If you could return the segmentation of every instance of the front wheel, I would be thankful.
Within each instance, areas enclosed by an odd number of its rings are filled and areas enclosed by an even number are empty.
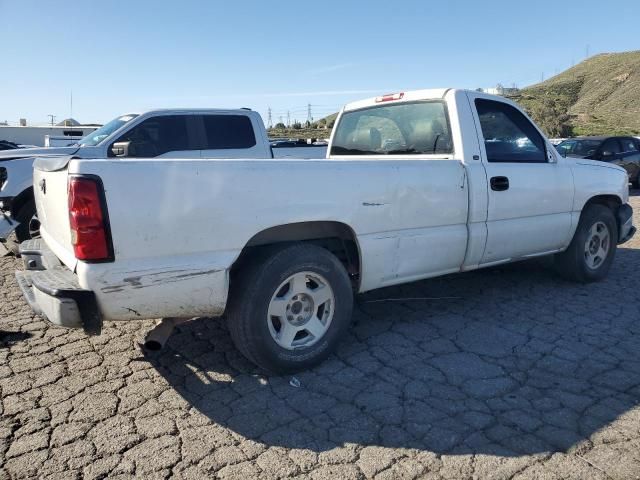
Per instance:
[[[557,270],[563,276],[568,279],[584,283],[593,282],[601,280],[607,275],[614,258],[618,240],[617,223],[611,210],[605,206],[597,204],[591,204],[583,211],[573,239],[566,251],[556,255],[555,260]]]
[[[227,310],[227,322],[233,340],[237,347],[249,360],[268,371],[276,373],[289,373],[309,368],[318,364],[330,354],[344,335],[350,323],[353,303],[353,294],[349,277],[344,267],[336,257],[325,249],[310,244],[295,244],[290,246],[268,248],[235,276]]]

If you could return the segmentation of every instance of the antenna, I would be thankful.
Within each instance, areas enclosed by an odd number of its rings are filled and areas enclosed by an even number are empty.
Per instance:
[[[72,130],[73,128],[73,123],[72,125],[73,117],[73,94],[71,89],[70,94],[70,114],[69,119],[71,124],[70,126]]]

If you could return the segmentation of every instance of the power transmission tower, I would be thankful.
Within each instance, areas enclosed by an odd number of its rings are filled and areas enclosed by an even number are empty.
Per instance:
[[[272,122],[272,111],[270,107],[268,109],[268,128],[270,129],[273,127]]]
[[[283,117],[281,114],[279,117],[279,123],[282,124],[283,124]]]
[[[289,128],[291,126],[290,121],[290,113],[291,112],[287,111],[287,127]]]
[[[46,115],[50,118],[51,122],[51,126],[54,126],[54,124],[56,116],[51,114],[48,114],[50,115]]]
[[[307,107],[307,122],[310,124],[313,120],[311,109],[311,104],[308,104]]]

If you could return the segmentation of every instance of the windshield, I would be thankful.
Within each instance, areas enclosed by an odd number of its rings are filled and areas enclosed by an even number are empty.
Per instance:
[[[99,143],[128,122],[137,117],[139,115],[133,114],[125,115],[112,120],[98,129],[81,139],[77,144],[81,146],[94,146],[99,144]]]
[[[588,157],[594,155],[602,140],[565,140],[555,147],[563,155],[573,155],[583,157]]]
[[[446,108],[442,101],[423,101],[419,102],[382,105],[344,113],[337,127],[331,151],[331,155],[396,155],[439,154],[452,152],[452,145]]]

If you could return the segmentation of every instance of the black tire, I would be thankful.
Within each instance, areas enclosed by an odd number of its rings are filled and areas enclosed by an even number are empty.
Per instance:
[[[327,250],[314,245],[300,243],[266,248],[248,261],[244,265],[232,278],[231,290],[226,312],[227,322],[231,336],[238,350],[252,362],[267,371],[278,374],[291,373],[310,368],[320,363],[329,355],[344,336],[350,324],[353,304],[353,291],[347,271],[337,258]],[[335,302],[332,306],[333,315],[324,334],[312,345],[291,350],[284,348],[276,342],[271,332],[269,322],[274,320],[268,316],[269,303],[285,281],[299,272],[309,272],[317,274],[327,281],[333,293]]]
[[[617,223],[612,211],[608,207],[597,204],[591,204],[584,209],[572,241],[566,251],[555,255],[555,262],[558,273],[566,279],[583,283],[596,282],[605,278],[614,259],[617,246],[618,236]],[[609,247],[605,258],[594,268],[590,268],[585,255],[586,243],[589,238],[591,228],[599,222],[603,223],[608,228],[609,236]]]
[[[19,257],[19,246],[21,242],[33,238],[37,238],[40,234],[33,235],[30,228],[30,223],[36,214],[35,200],[30,200],[21,208],[15,218],[19,225],[17,227],[9,236],[5,244],[6,248],[15,255]]]

